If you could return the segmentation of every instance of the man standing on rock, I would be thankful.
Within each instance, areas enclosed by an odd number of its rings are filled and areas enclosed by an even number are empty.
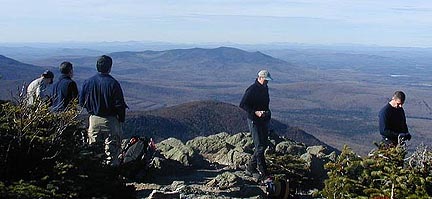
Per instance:
[[[248,116],[247,120],[250,131],[251,132],[254,144],[254,153],[247,166],[246,172],[250,174],[259,174],[260,180],[264,180],[268,177],[268,173],[264,155],[265,150],[268,144],[268,130],[269,122],[271,118],[271,113],[269,107],[269,101],[270,101],[267,84],[269,80],[273,80],[267,70],[262,70],[258,72],[258,76],[253,84],[247,88],[242,99],[240,103],[240,107],[247,112]]]
[[[125,110],[127,106],[124,100],[123,92],[119,82],[110,75],[112,64],[112,58],[103,54],[97,61],[96,68],[99,73],[88,79],[84,83],[81,92],[79,101],[81,106],[86,108],[87,112],[90,114],[89,118],[88,139],[88,143],[92,144],[96,143],[104,145],[104,153],[106,164],[113,166],[118,166],[119,164],[118,156],[120,152],[122,129],[121,123],[125,122]]]

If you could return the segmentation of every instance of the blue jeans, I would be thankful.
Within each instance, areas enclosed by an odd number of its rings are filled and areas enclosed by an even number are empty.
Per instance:
[[[256,168],[263,175],[268,175],[266,162],[265,161],[264,153],[266,148],[267,148],[268,142],[268,122],[261,122],[257,123],[249,119],[248,118],[248,123],[249,129],[251,133],[254,145],[254,153],[249,163],[248,168],[249,171],[256,171]]]

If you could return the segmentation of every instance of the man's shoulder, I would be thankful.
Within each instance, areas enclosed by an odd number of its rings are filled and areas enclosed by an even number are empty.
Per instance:
[[[119,84],[117,80],[110,75],[105,75],[107,74],[101,75],[102,74],[97,74],[84,81],[84,85],[92,85],[97,84],[112,85]]]
[[[379,114],[381,115],[388,114],[392,109],[390,108],[392,108],[388,102],[386,105],[381,108]]]
[[[85,80],[84,83],[89,83],[97,81],[100,81],[101,79],[100,75],[98,74],[96,74],[92,76]]]
[[[255,83],[251,84],[247,89],[248,90],[253,90],[258,88],[257,84]]]
[[[36,78],[38,79],[34,79],[34,80],[30,82],[29,86],[32,85],[30,86],[34,86],[40,84],[41,84],[42,80],[43,82],[42,78]]]

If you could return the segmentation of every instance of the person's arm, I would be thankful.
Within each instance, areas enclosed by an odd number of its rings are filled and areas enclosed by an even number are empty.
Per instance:
[[[66,95],[64,101],[64,106],[70,106],[72,105],[70,104],[74,99],[78,97],[78,92],[76,83],[73,81],[70,82],[68,82],[66,86],[67,86],[66,91]],[[65,108],[67,107],[63,107]]]
[[[253,110],[253,106],[251,104],[251,88],[249,87],[245,92],[239,105],[239,107],[246,111],[253,119],[253,116],[255,114],[255,110]]]
[[[124,100],[123,92],[121,87],[119,83],[117,82],[114,87],[114,94],[113,92],[114,101],[113,99],[115,109],[119,122],[124,122],[125,120],[125,111],[127,106]]]
[[[388,125],[389,123],[389,116],[388,112],[384,109],[380,111],[379,116],[379,124],[380,134],[385,137],[393,140],[398,138],[398,133],[394,132],[395,131],[390,130]]]
[[[406,118],[404,110],[402,110],[403,112],[403,121],[404,125],[403,123],[404,127],[403,125],[404,133],[409,133],[408,126],[407,128]]]
[[[78,90],[76,82],[73,81],[69,86],[70,95],[71,99],[79,98],[78,97]]]
[[[85,95],[86,91],[86,83],[85,81],[80,92],[79,97],[79,105],[82,107],[84,107],[86,102],[85,103],[86,97]]]
[[[43,89],[41,84],[40,84],[36,86],[36,89],[34,95],[35,97],[40,99],[40,98],[44,97],[42,96],[43,92]]]
[[[38,95],[41,100],[47,100],[50,96],[50,92],[49,88],[50,88],[49,86],[43,83],[41,84],[37,87],[37,91]]]
[[[403,124],[404,122],[403,127],[403,132],[404,130],[403,135],[403,136],[405,140],[409,140],[411,139],[411,135],[410,134],[407,126],[405,113],[403,109]]]

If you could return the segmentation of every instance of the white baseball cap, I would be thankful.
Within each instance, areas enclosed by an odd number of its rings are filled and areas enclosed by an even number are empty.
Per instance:
[[[265,80],[273,80],[270,74],[267,70],[262,70],[258,72],[258,77],[264,77]]]

